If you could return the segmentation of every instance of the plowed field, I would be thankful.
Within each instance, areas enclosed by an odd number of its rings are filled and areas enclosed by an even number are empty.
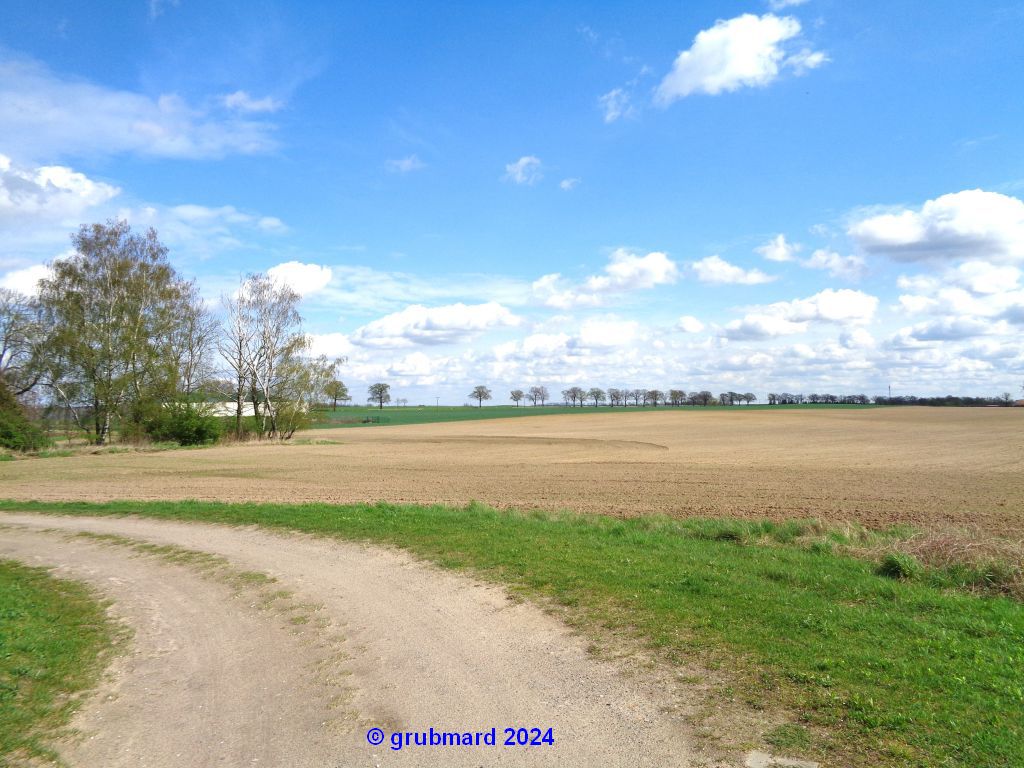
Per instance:
[[[100,455],[0,463],[0,498],[57,500],[170,499],[351,502],[378,501],[463,504],[471,500],[520,509],[570,510],[629,516],[651,514],[785,518],[810,517],[878,526],[902,522],[925,528],[966,527],[1019,539],[1024,528],[1024,409],[897,408],[856,410],[736,410],[726,411],[674,410],[524,418],[342,430],[318,430],[302,436],[311,441],[337,441],[331,444],[237,445],[202,450]]]

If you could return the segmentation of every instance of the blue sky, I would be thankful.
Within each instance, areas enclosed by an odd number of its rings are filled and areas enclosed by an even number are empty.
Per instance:
[[[616,4],[223,3],[163,0],[94,4],[7,0],[0,46],[0,284],[29,291],[79,223],[119,216],[157,229],[179,271],[198,280],[212,305],[248,271],[268,271],[299,289],[316,350],[349,358],[342,373],[359,399],[367,383],[383,379],[410,402],[463,402],[472,385],[488,384],[501,402],[511,387],[615,386],[754,391],[909,393],[1017,394],[1024,376],[1024,287],[1024,3],[773,1]]]

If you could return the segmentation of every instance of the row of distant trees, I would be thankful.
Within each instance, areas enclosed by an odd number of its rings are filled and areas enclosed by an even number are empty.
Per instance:
[[[613,407],[704,406],[728,406],[749,405],[759,400],[755,393],[722,392],[715,396],[709,389],[687,392],[679,389],[659,390],[655,389],[585,388],[574,386],[561,391],[561,402],[570,407],[579,407],[608,405]],[[888,397],[880,396],[870,397],[864,394],[841,395],[812,393],[808,395],[782,392],[767,394],[767,405],[836,404],[853,404],[958,406],[1013,405],[1012,395],[1007,392],[996,398],[950,396],[925,398],[910,396]],[[517,405],[546,406],[551,400],[550,391],[544,386],[533,386],[526,390],[512,389],[508,398]],[[368,388],[368,401],[380,408],[391,401],[390,385],[386,383],[375,383]],[[477,385],[467,396],[479,406],[493,398],[492,390],[484,385]],[[399,405],[408,401],[398,400]]]
[[[126,222],[113,220],[103,224],[83,225],[72,237],[75,253],[53,262],[51,275],[40,281],[37,295],[31,297],[0,288],[0,387],[41,412],[57,410],[99,445],[108,442],[115,428],[124,436],[145,434],[187,442],[205,442],[216,438],[224,427],[215,417],[214,401],[234,403],[229,429],[238,437],[288,438],[307,421],[311,407],[326,400],[346,400],[348,388],[335,376],[342,360],[309,356],[309,343],[298,308],[300,295],[264,274],[248,274],[232,294],[223,296],[221,311],[216,313],[201,299],[196,283],[178,275],[167,259],[167,250],[152,229],[143,234],[133,233]]]

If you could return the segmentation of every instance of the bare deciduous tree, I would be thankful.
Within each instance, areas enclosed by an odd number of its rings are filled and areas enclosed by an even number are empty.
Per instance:
[[[529,398],[535,407],[538,403],[542,406],[544,405],[549,397],[548,389],[544,386],[534,386],[529,389],[528,394]]]
[[[43,335],[39,317],[38,303],[29,297],[10,289],[0,287],[0,375],[14,396],[24,395],[39,382],[42,372],[40,364],[40,351]]]
[[[170,340],[170,351],[176,379],[174,389],[188,399],[198,388],[213,378],[212,349],[217,341],[218,325],[200,296],[195,281],[182,285],[182,294],[179,300],[178,315],[180,322],[172,332]]]
[[[518,408],[525,395],[522,389],[515,389],[510,392],[510,398],[516,405]]]
[[[278,436],[278,403],[276,397],[279,391],[292,389],[290,378],[301,375],[294,362],[308,347],[310,339],[301,331],[301,317],[297,308],[301,296],[289,286],[276,282],[267,275],[255,274],[247,277],[243,286],[243,299],[247,306],[253,333],[246,355],[246,363],[252,378],[253,388],[263,408],[259,418],[261,435]]]
[[[469,397],[478,400],[478,407],[482,407],[482,402],[485,400],[490,400],[492,397],[492,393],[490,389],[483,385],[477,385],[470,394]]]
[[[248,350],[252,344],[254,330],[248,308],[243,296],[244,281],[235,297],[223,295],[221,299],[224,312],[217,348],[229,371],[231,386],[230,394],[236,405],[235,422],[236,438],[240,439],[243,435],[243,420],[247,387],[251,379],[247,364]]]

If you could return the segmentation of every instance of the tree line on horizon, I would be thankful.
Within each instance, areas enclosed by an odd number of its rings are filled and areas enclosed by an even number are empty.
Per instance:
[[[597,387],[586,389],[576,386],[561,391],[562,403],[567,407],[608,406],[613,407],[704,406],[724,406],[749,405],[759,400],[754,393],[723,392],[716,396],[709,390],[687,392],[679,389],[661,390],[610,388],[606,390]],[[1000,406],[1014,405],[1011,393],[1004,393],[997,397],[969,397],[948,395],[943,397],[887,396],[868,396],[863,394],[841,395],[812,393],[808,395],[783,392],[767,394],[768,406],[815,404],[863,405]],[[527,401],[534,407],[546,406],[553,402],[548,387],[534,386],[526,389],[512,389],[508,398],[518,406]],[[379,382],[368,387],[368,402],[382,408],[391,401],[390,384]],[[477,401],[477,408],[494,397],[492,390],[485,385],[477,385],[467,397]],[[408,404],[408,400],[398,399],[398,405]]]

